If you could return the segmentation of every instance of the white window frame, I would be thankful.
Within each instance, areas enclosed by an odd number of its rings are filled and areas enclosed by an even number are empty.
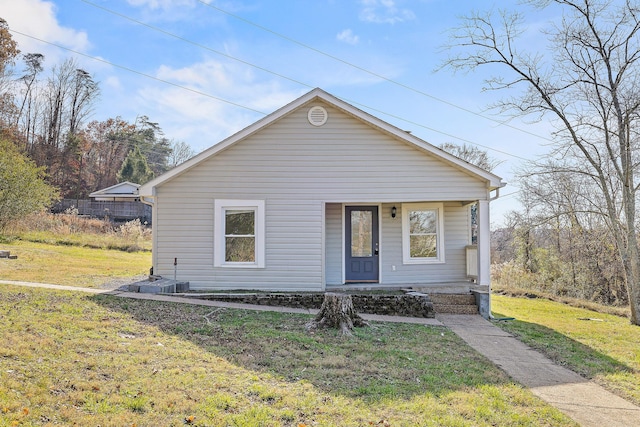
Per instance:
[[[403,264],[437,264],[445,262],[444,233],[444,209],[442,203],[402,203],[402,236],[403,258]],[[411,257],[410,252],[410,212],[417,211],[424,211],[426,210],[436,210],[437,214],[436,231],[436,244],[437,252],[436,257]]]
[[[259,200],[215,199],[214,204],[214,267],[243,268],[265,268],[265,200]],[[255,262],[229,262],[225,260],[226,249],[225,226],[226,210],[253,210],[255,213],[255,258]]]

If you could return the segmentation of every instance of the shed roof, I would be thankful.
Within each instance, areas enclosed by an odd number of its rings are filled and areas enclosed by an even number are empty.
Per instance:
[[[473,177],[487,182],[488,189],[492,190],[503,187],[505,184],[500,177],[455,156],[439,148],[348,103],[319,88],[316,88],[233,135],[216,144],[185,162],[140,187],[138,193],[142,196],[154,196],[154,188],[163,184],[184,173],[209,158],[250,136],[304,105],[316,100],[320,100],[373,127],[396,138],[416,147],[422,151],[436,157]]]
[[[101,197],[115,197],[113,196],[122,197],[137,197],[138,189],[140,188],[140,184],[133,183],[126,181],[111,186],[103,189],[98,190],[88,195],[92,198]]]

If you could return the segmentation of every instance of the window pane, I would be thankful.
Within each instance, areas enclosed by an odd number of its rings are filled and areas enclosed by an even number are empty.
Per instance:
[[[423,234],[436,233],[437,214],[437,210],[423,210],[421,211],[413,211],[409,212],[410,226],[410,234]]]
[[[226,237],[226,241],[225,262],[255,262],[255,237]]]
[[[370,257],[373,255],[372,250],[372,211],[357,211],[353,210],[351,213],[351,257]]]
[[[435,235],[411,235],[410,238],[410,258],[433,258],[437,257],[437,251],[436,242],[437,240]]]
[[[255,235],[255,210],[225,210],[225,235],[248,235],[252,236]]]

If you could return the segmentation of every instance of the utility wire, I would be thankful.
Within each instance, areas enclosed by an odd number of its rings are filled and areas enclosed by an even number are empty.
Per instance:
[[[185,86],[144,73],[125,66],[114,63],[101,58],[92,56],[61,45],[38,38],[13,29],[9,29],[10,32],[24,36],[43,43],[48,44],[84,57],[116,67],[135,74],[175,87],[203,96],[241,108],[249,110],[264,115],[268,115],[265,112],[231,101]]]
[[[203,5],[210,8],[232,17],[247,24],[269,33],[292,43],[341,63],[398,86],[452,107],[492,122],[550,142],[554,142],[552,139],[509,124],[501,120],[495,119],[435,96],[423,91],[407,85],[403,83],[357,65],[333,55],[318,49],[275,31],[218,7],[203,0],[195,0]]]
[[[106,60],[101,58],[92,56],[61,45],[44,40],[21,32],[16,30],[10,29],[11,32],[36,40],[90,59],[101,62],[150,79],[188,91],[225,103],[241,108],[249,110],[266,116],[268,113],[237,103],[200,91],[159,78]],[[451,138],[512,157],[526,161],[529,160],[523,157],[500,150],[442,131],[427,126],[365,105],[354,101],[346,100],[349,102],[371,110],[408,123]]]
[[[219,51],[207,46],[175,34],[158,27],[153,26],[144,22],[135,19],[129,16],[96,4],[87,0],[80,0],[83,2],[94,7],[117,16],[153,30],[174,38],[181,41],[230,59],[252,67],[284,79],[306,87],[313,88],[313,86],[295,79],[286,76],[268,69]]]
[[[314,86],[286,76],[268,69],[219,51],[207,46],[135,19],[126,15],[96,4],[87,0],[80,0],[83,2],[96,8],[124,19],[192,45],[211,52],[271,74],[284,79],[309,88],[313,88]],[[435,97],[412,88],[408,86],[394,81],[358,66],[284,36],[232,14],[214,6],[211,7],[213,8],[278,36],[333,59],[365,72],[433,99],[455,107],[462,110],[499,123],[504,125],[504,123],[481,115],[465,108]],[[344,99],[348,102],[362,107],[428,130],[454,139],[490,150],[512,157],[524,160],[529,159],[471,141],[409,120],[357,102],[349,99]],[[530,133],[532,135],[545,139],[544,137]]]

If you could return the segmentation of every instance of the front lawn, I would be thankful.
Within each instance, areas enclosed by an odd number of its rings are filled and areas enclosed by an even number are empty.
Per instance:
[[[17,259],[0,258],[0,280],[4,280],[49,283],[63,285],[85,287],[99,287],[103,284],[113,281],[126,279],[134,276],[148,274],[151,264],[151,252],[134,252],[130,253],[119,250],[101,249],[70,245],[58,245],[46,243],[37,243],[20,240],[14,240],[9,243],[0,243],[0,249],[9,250],[12,255],[18,255]]]
[[[520,386],[513,384],[503,373],[445,328],[414,325],[374,323],[370,328],[358,329],[352,339],[343,339],[330,330],[307,334],[303,328],[310,316],[244,311],[126,299],[108,295],[88,296],[65,292],[0,285],[0,426],[88,425],[115,426],[448,426],[560,426],[576,424]]]

